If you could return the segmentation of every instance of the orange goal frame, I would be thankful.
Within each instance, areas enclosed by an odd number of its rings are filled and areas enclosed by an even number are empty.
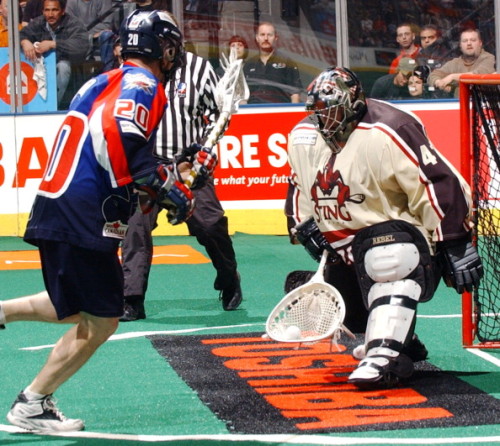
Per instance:
[[[470,84],[476,84],[500,85],[500,74],[462,74],[459,80],[460,129],[460,172],[472,188],[473,187],[472,174],[472,140],[471,138],[473,109],[470,106]],[[473,296],[469,291],[462,294],[462,343],[464,348],[500,348],[500,342],[481,342],[476,339],[476,334],[477,324]]]

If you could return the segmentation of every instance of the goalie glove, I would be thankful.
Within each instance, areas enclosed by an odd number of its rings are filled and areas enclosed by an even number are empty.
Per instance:
[[[194,197],[191,190],[182,182],[174,164],[169,165],[161,164],[156,168],[155,172],[145,179],[138,181],[136,187],[140,194],[148,193],[149,199],[147,205],[140,206],[143,213],[148,212],[155,203],[161,208],[166,209],[168,221],[173,225],[179,224],[185,221],[192,215],[194,208]]]
[[[325,249],[329,251],[331,262],[336,262],[340,260],[340,256],[336,252],[331,246],[319,229],[312,216],[308,218],[308,219],[291,229],[292,234],[296,237],[299,242],[304,246],[306,250],[315,261],[319,262]]]
[[[217,155],[210,148],[202,146],[201,144],[193,143],[182,151],[180,155],[176,160],[176,164],[187,162],[191,164],[196,175],[192,185],[191,184],[191,189],[198,189],[206,184],[207,180],[212,177],[217,163]]]
[[[465,290],[470,292],[479,285],[480,280],[483,276],[484,272],[481,260],[475,247],[470,240],[463,239],[459,241],[445,242],[438,243],[438,253],[442,260],[443,268],[443,278],[448,287],[453,287],[461,295]]]

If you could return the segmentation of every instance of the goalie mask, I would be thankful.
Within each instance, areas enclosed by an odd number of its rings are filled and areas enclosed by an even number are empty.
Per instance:
[[[332,67],[322,72],[309,86],[307,91],[306,110],[311,112],[310,118],[334,153],[340,152],[348,138],[366,111],[366,101],[364,92],[358,79],[354,73],[345,68],[338,68]]]
[[[136,10],[123,21],[120,31],[120,39],[122,46],[122,55],[124,60],[132,56],[148,57],[149,58],[162,60],[162,69],[167,79],[182,65],[184,53],[183,40],[182,34],[178,27],[169,15],[169,14],[163,11],[144,11]]]

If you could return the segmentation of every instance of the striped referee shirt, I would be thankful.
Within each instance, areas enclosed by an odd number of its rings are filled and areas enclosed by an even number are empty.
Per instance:
[[[184,65],[176,71],[175,78],[167,83],[165,89],[168,100],[168,105],[158,130],[155,151],[155,155],[162,159],[172,160],[174,156],[193,143],[202,143],[214,125],[219,115],[219,111],[215,99],[215,89],[218,81],[218,77],[209,61],[190,52],[186,52]]]

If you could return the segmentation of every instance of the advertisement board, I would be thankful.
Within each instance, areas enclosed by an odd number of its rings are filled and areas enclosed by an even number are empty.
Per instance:
[[[217,146],[219,163],[215,173],[216,190],[230,220],[230,231],[264,234],[286,234],[286,223],[283,212],[289,169],[287,162],[287,136],[295,124],[305,117],[303,105],[277,107],[243,107],[233,116],[228,130]],[[43,114],[36,115],[0,116],[0,199],[2,203],[0,230],[0,235],[21,235],[35,195],[40,183],[57,130],[63,119],[64,114]],[[431,141],[445,156],[459,169],[460,157],[459,144],[460,140],[458,102],[436,103],[409,103],[398,104],[401,108],[414,113],[425,123]],[[186,234],[185,224],[174,228],[161,219],[157,234]]]
[[[56,60],[55,52],[51,51],[41,58],[36,65],[26,59],[21,52],[21,75],[23,108],[24,112],[31,113],[44,112],[57,110]],[[9,113],[11,108],[11,85],[12,85],[8,54],[8,48],[0,48],[0,113]]]

